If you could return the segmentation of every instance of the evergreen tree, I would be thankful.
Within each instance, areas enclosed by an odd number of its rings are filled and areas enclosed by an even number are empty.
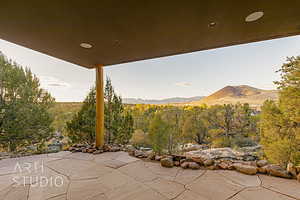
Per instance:
[[[95,87],[93,87],[85,99],[81,108],[79,112],[75,114],[71,121],[67,122],[66,127],[68,132],[68,136],[70,140],[74,143],[86,143],[90,144],[94,143],[95,139],[96,107],[96,92]]]
[[[127,144],[131,138],[134,131],[133,128],[133,119],[130,112],[125,110],[120,96],[116,95],[112,86],[111,81],[107,76],[104,93],[105,103],[104,107],[105,123],[104,122],[105,130],[105,140],[107,144],[117,143],[122,144]],[[87,143],[91,144],[94,143],[95,139],[96,107],[96,89],[92,88],[83,103],[83,105],[79,112],[76,114],[70,122],[67,122],[67,131],[69,137],[73,143]]]
[[[16,63],[10,61],[2,54],[0,54],[0,145],[5,148],[11,151],[15,151],[22,147],[34,144],[38,144],[38,147],[43,147],[45,141],[49,140],[52,137],[53,131],[51,124],[53,120],[52,116],[48,112],[49,108],[53,105],[54,100],[48,92],[40,88],[40,84],[38,79],[29,69],[25,69]]]

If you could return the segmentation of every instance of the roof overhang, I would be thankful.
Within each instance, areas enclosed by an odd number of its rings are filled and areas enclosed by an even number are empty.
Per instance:
[[[0,11],[0,38],[29,48],[88,68],[93,68],[96,64],[111,65],[190,52],[215,48],[300,34],[300,0],[253,0],[249,1],[237,0],[149,0],[94,0],[82,1],[74,0],[70,1],[58,0],[45,1],[41,0],[15,1],[10,0],[1,2]],[[261,19],[251,22],[245,22],[246,16],[256,11],[263,11],[264,15]],[[93,48],[85,49],[79,46],[83,42],[91,44]],[[212,22],[216,24],[210,26]]]

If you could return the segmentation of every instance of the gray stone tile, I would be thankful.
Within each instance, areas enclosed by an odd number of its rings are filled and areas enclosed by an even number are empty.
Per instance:
[[[286,179],[282,178],[274,177],[263,175],[259,175],[260,178],[263,186],[270,189],[281,193],[286,194],[295,198],[300,199],[300,183],[293,179]]]
[[[176,200],[211,200],[204,197],[202,197],[198,194],[188,190],[185,191],[176,198]]]
[[[157,178],[158,176],[152,172],[144,165],[143,161],[139,161],[137,162],[131,163],[124,166],[118,169],[123,173],[124,173],[129,176],[137,180],[137,181],[144,182],[151,181]]]
[[[206,171],[205,174],[196,180],[191,184],[189,184],[185,187],[187,188],[198,194],[202,197],[209,199],[218,200],[223,200],[228,198],[234,194],[242,189],[243,188],[239,185],[232,182],[223,176],[213,171]]]
[[[103,165],[99,164],[89,161],[82,160],[68,159],[61,159],[63,160],[59,160],[48,163],[47,164],[50,168],[55,170],[62,174],[66,175],[67,176],[71,179],[86,179],[97,178],[107,173],[110,173],[113,169],[110,168]]]
[[[180,169],[177,174],[175,178],[174,177],[174,181],[185,185],[187,184],[191,184],[194,181],[206,171],[204,170],[199,169],[201,170],[184,169]]]
[[[93,179],[91,180],[83,180],[71,181],[67,195],[67,199],[74,200],[86,200],[97,197],[98,196],[104,195],[104,192],[106,192],[110,190],[104,186],[98,179]]]
[[[219,170],[215,172],[219,173],[218,174],[222,175],[230,180],[232,180],[231,181],[246,187],[256,187],[260,186],[260,182],[261,184],[259,177],[256,175],[246,175],[235,171],[227,170]]]
[[[292,200],[294,199],[271,191],[263,188],[248,188],[239,193],[231,199],[234,200],[272,200]]]
[[[3,200],[26,200],[28,195],[29,189],[30,186],[28,185],[22,186],[24,185],[18,186],[19,185],[16,185],[12,186],[10,190],[9,190],[7,194],[5,194]]]
[[[147,183],[145,184],[148,186],[159,193],[163,195],[169,199],[173,199],[179,195],[185,190],[184,185],[174,182],[159,178],[155,180]]]
[[[143,162],[144,164],[148,169],[150,171],[158,176],[158,177],[163,178],[169,180],[173,180],[177,174],[178,172],[181,168],[176,167],[170,168],[161,167],[160,162]]]

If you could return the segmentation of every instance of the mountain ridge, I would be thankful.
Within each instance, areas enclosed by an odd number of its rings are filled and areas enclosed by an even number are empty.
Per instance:
[[[202,96],[195,96],[193,97],[176,97],[160,99],[151,99],[133,98],[122,98],[123,103],[130,104],[166,104],[173,104],[186,103],[194,101],[197,101],[204,97]]]
[[[190,105],[198,105],[205,104],[211,106],[211,105],[222,104],[220,105],[226,104],[247,103],[248,103],[253,107],[257,107],[257,108],[261,107],[264,101],[268,99],[277,101],[278,97],[278,91],[276,90],[266,90],[260,89],[246,85],[240,85],[236,86],[226,86],[219,90],[206,97],[203,98],[197,101],[190,102]]]

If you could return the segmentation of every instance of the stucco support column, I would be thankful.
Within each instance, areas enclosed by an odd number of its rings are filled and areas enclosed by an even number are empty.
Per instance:
[[[104,143],[104,93],[103,74],[103,65],[100,65],[100,64],[96,66],[96,147],[103,147]]]

